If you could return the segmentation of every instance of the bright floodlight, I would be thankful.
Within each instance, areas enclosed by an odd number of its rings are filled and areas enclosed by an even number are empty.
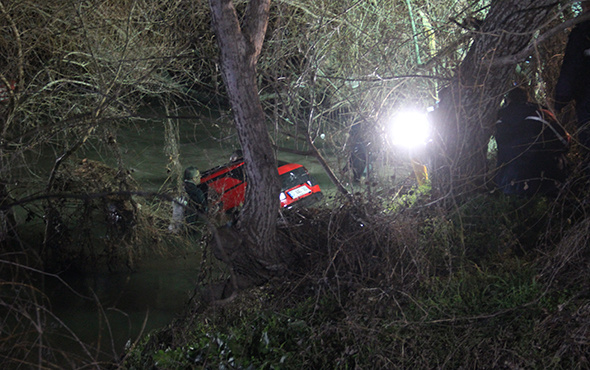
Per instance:
[[[430,136],[430,129],[426,113],[415,111],[403,111],[395,115],[392,120],[390,128],[390,133],[393,145],[409,148],[413,148],[425,144]]]

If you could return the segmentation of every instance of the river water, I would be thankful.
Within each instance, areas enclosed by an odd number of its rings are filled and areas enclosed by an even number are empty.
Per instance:
[[[50,301],[53,315],[49,320],[50,325],[57,329],[48,337],[52,346],[86,358],[86,361],[90,361],[82,347],[82,343],[91,348],[90,353],[98,359],[107,361],[118,358],[122,355],[126,344],[133,342],[155,329],[164,327],[180,314],[187,303],[197,283],[198,267],[198,258],[194,255],[181,258],[144,262],[139,270],[133,272],[125,271],[106,273],[70,274],[61,275],[59,279],[50,276],[44,277],[44,291]],[[67,330],[61,326],[60,321],[67,326]],[[95,348],[100,348],[100,355],[96,352]]]
[[[55,326],[61,320],[72,332],[62,331],[63,336],[57,336],[52,339],[55,346],[67,348],[83,356],[83,351],[77,340],[93,346],[100,345],[103,359],[115,358],[123,353],[124,345],[151,331],[169,324],[183,310],[196,285],[199,272],[200,252],[197,247],[184,255],[166,260],[161,259],[144,261],[133,271],[121,271],[108,273],[68,274],[60,275],[60,279],[50,276],[43,278],[43,290],[50,300]],[[132,171],[132,175],[144,191],[160,191],[169,178],[166,169],[168,159],[164,150],[166,144],[163,120],[149,120],[118,132],[117,141],[121,147],[124,162]],[[203,170],[225,163],[234,149],[238,148],[238,140],[229,121],[215,116],[202,116],[179,120],[180,160],[183,166],[195,165]],[[316,159],[281,152],[279,159],[303,164],[318,181],[325,195],[335,190]],[[92,159],[101,160],[113,166],[112,159],[98,151],[89,150],[83,154]]]
[[[194,250],[178,257],[167,259],[145,260],[133,271],[122,271],[107,273],[60,275],[60,279],[50,276],[44,278],[43,290],[50,300],[56,326],[59,321],[65,323],[71,332],[64,332],[64,337],[53,337],[54,345],[82,354],[81,346],[72,337],[93,346],[99,345],[104,359],[114,359],[123,353],[125,344],[133,341],[151,331],[171,323],[174,318],[181,313],[196,286],[200,260],[200,252],[196,242]],[[166,145],[164,120],[152,119],[121,130],[116,139],[120,146],[124,163],[132,171],[132,175],[143,191],[160,191],[169,180],[166,169],[169,161],[164,149]],[[232,151],[240,147],[230,119],[204,114],[178,121],[180,160],[183,166],[195,165],[204,170],[227,162]],[[280,152],[277,159],[303,164],[318,181],[327,200],[336,191],[319,163],[314,158]],[[98,150],[87,150],[83,155],[114,166],[113,159]],[[327,155],[334,169],[342,168],[345,159]],[[401,172],[407,173],[407,169],[388,168],[394,173]]]

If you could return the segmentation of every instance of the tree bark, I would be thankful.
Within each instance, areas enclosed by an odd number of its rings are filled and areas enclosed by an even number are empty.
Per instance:
[[[439,108],[434,114],[435,135],[433,149],[432,183],[437,195],[454,197],[480,189],[487,181],[487,145],[494,128],[496,114],[503,96],[515,81],[513,80],[516,60],[512,63],[499,65],[492,62],[496,59],[515,54],[524,49],[531,40],[535,32],[541,28],[556,5],[555,0],[505,0],[492,2],[490,9],[478,32],[474,34],[473,43],[450,84],[441,92]]]
[[[279,193],[280,189],[276,161],[266,125],[256,82],[256,63],[261,50],[269,18],[270,0],[252,0],[248,3],[242,25],[231,0],[209,0],[212,13],[212,25],[216,35],[220,51],[220,61],[222,74],[227,90],[237,130],[244,155],[247,181],[246,199],[237,224],[237,230],[241,239],[239,247],[231,247],[225,254],[231,257],[229,262],[240,280],[237,284],[242,287],[261,283],[283,269],[282,261],[283,253],[278,244],[276,225],[279,206]]]

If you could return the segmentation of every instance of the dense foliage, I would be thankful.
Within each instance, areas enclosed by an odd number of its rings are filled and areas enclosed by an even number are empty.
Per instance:
[[[148,336],[128,353],[123,367],[130,369],[153,368],[164,369],[187,368],[429,368],[585,368],[587,364],[590,317],[588,309],[589,286],[585,276],[589,261],[587,228],[585,208],[572,199],[516,199],[497,194],[479,195],[453,211],[426,204],[429,196],[421,194],[414,205],[401,212],[389,212],[369,200],[353,204],[344,204],[338,209],[308,211],[291,217],[299,222],[283,230],[300,249],[303,266],[293,267],[293,275],[239,295],[232,303],[205,308],[196,300],[181,319]]]
[[[407,155],[391,149],[386,131],[388,115],[400,107],[424,108],[436,103],[439,88],[453,77],[489,9],[490,1],[445,0],[301,1],[273,1],[266,40],[258,64],[260,95],[272,140],[278,149],[328,159],[324,162],[351,191],[352,197],[331,199],[327,206],[281,215],[281,245],[294,250],[296,258],[288,274],[261,287],[243,292],[223,304],[192,301],[181,319],[128,345],[122,358],[103,359],[105,350],[80,341],[53,313],[51,303],[39,287],[47,276],[57,279],[63,270],[138,268],[142,255],[177,252],[172,246],[195,246],[194,238],[167,233],[172,200],[180,193],[185,159],[180,157],[180,126],[203,126],[202,111],[218,111],[214,122],[206,121],[230,137],[234,134],[219,71],[215,39],[211,31],[208,3],[202,0],[104,0],[47,1],[24,0],[0,2],[0,86],[14,86],[0,103],[0,308],[0,363],[10,368],[48,367],[199,368],[587,368],[590,320],[587,282],[589,221],[584,180],[577,172],[556,199],[510,199],[483,188],[467,197],[442,200],[425,186],[415,188]],[[148,120],[161,123],[166,134],[162,155],[167,160],[166,177],[158,192],[145,192],[123,158],[120,131],[141,126]],[[515,81],[535,81],[539,100],[550,97],[566,33],[561,33],[514,69]],[[345,170],[349,127],[363,122],[365,139],[372,147],[374,176],[354,188]],[[210,244],[203,251],[202,285],[232,275],[211,256]],[[62,328],[82,354],[54,347],[49,334]],[[557,11],[546,29],[574,15],[569,5]],[[241,11],[247,1],[235,1]],[[86,159],[93,152],[98,160]]]

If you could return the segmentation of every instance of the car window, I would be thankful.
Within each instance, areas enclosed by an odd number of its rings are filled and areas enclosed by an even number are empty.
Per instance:
[[[241,180],[241,181],[245,181],[244,165],[243,167],[243,165],[234,169],[229,172],[229,177],[230,177]]]
[[[311,179],[307,172],[303,167],[299,167],[289,172],[283,174],[279,176],[281,181],[281,190],[287,190],[297,185],[302,184]],[[313,185],[313,181],[312,182]]]

